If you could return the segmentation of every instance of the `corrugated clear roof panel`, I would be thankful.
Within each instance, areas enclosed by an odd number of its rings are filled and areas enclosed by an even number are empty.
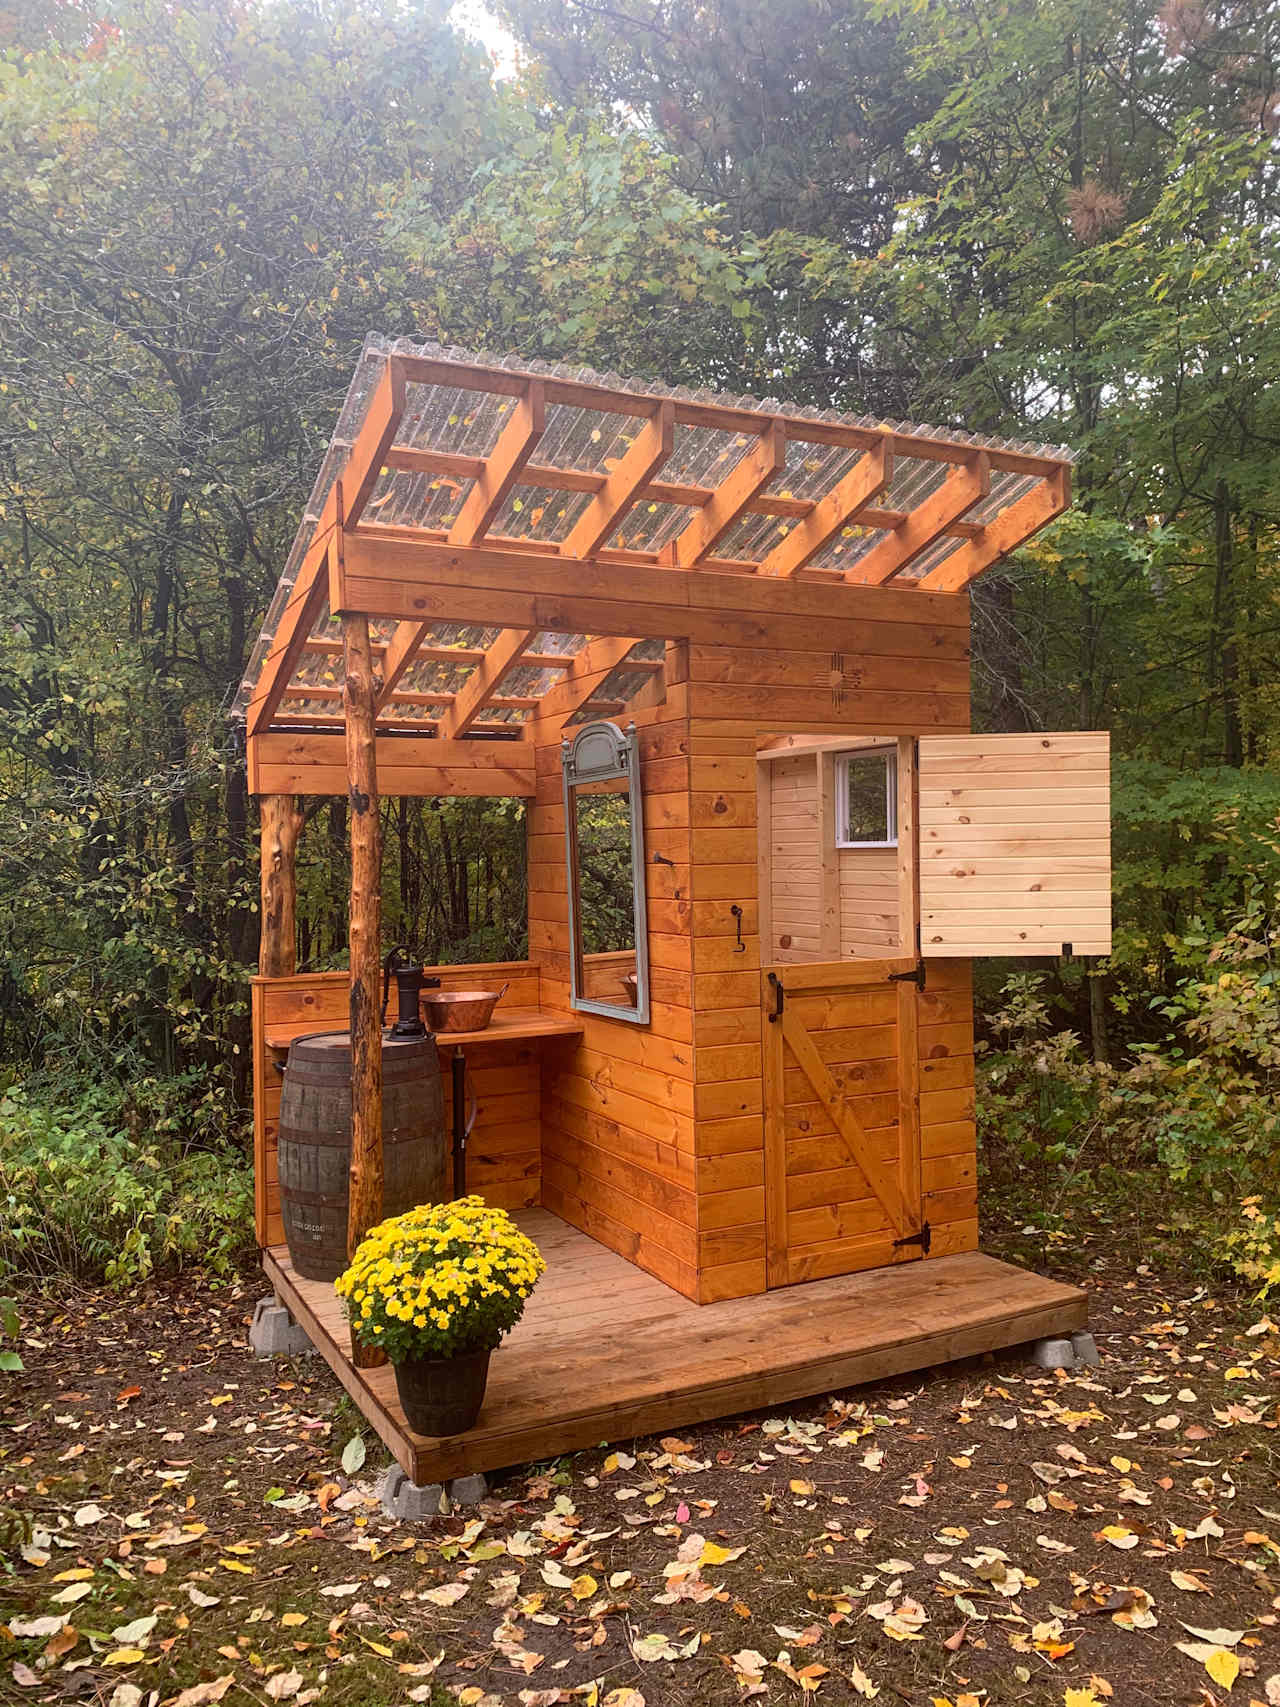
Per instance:
[[[384,470],[377,481],[363,515],[364,520],[384,525],[423,527],[427,529],[448,529],[474,483],[471,479],[443,473],[412,472],[400,470]]]
[[[662,482],[711,487],[720,485],[755,444],[755,435],[677,424],[674,429],[673,448],[658,477]]]
[[[640,419],[611,412],[566,405],[555,405],[547,411],[544,433],[530,460],[559,468],[573,468],[594,473],[607,473],[626,452],[642,424]]]
[[[343,716],[341,699],[326,695],[308,694],[305,689],[295,692],[291,689],[282,698],[278,715],[286,719],[290,714],[320,716],[340,722]]]
[[[908,513],[935,492],[953,471],[952,465],[945,462],[909,457],[900,457],[895,460],[893,478],[881,502],[883,507]]]
[[[842,527],[811,560],[810,566],[817,568],[848,569],[887,536],[885,529],[850,523]]]
[[[607,542],[610,547],[654,552],[658,551],[670,540],[678,536],[692,518],[694,511],[687,506],[670,504],[656,500],[643,500],[629,510]]]
[[[564,539],[591,499],[591,494],[518,484],[512,489],[488,531],[490,536],[543,541],[558,543]]]
[[[487,456],[492,452],[517,400],[512,397],[451,387],[410,383],[405,388],[406,402],[394,443],[412,448],[432,449],[466,456]]]
[[[662,675],[650,669],[635,669],[636,660],[660,661],[664,659],[666,644],[661,638],[650,638],[637,643],[602,681],[590,696],[566,722],[566,727],[588,722],[598,717],[618,715],[619,704],[624,708],[636,696]]]
[[[476,666],[472,664],[455,664],[433,659],[418,659],[409,665],[401,676],[393,692],[423,692],[456,693]]]
[[[368,411],[369,403],[385,369],[384,341],[375,335],[367,340],[356,367],[339,415],[334,437],[350,444],[356,437]]]
[[[916,581],[922,579],[943,562],[960,546],[966,542],[959,537],[945,534],[903,568],[894,579],[900,581]]]
[[[980,525],[985,525],[996,517],[1002,510],[1028,493],[1038,482],[1038,477],[1033,475],[1022,475],[1009,471],[993,471],[988,497],[972,508],[965,519]]]
[[[433,705],[425,706],[405,703],[393,699],[383,708],[379,718],[379,722],[390,722],[428,725],[437,721],[443,714],[445,707]]]

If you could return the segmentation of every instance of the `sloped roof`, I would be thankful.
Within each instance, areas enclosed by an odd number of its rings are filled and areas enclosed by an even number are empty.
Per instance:
[[[252,697],[331,491],[346,465],[389,364],[403,383],[403,401],[384,460],[352,522],[362,533],[476,544],[564,559],[790,576],[957,592],[1066,505],[1071,454],[1060,447],[990,438],[600,374],[582,367],[499,357],[373,334],[367,340],[234,707],[242,714]],[[379,715],[382,726],[431,728],[449,715],[457,694],[505,631],[443,623],[421,627],[409,647],[396,622],[374,623],[375,658],[397,660]],[[494,733],[513,733],[570,666],[590,637],[544,632],[517,649],[484,696],[483,723]],[[340,631],[321,606],[274,709],[277,723],[321,723],[340,719]],[[614,699],[624,700],[659,667],[649,642],[620,660],[610,680]]]

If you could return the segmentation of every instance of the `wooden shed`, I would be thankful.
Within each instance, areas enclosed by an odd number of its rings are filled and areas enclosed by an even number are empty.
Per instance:
[[[1049,446],[1014,444],[377,338],[368,341],[242,691],[250,785],[263,810],[263,948],[253,996],[257,1233],[270,1279],[409,1474],[424,1481],[775,1403],[1084,1325],[1084,1295],[980,1254],[975,1152],[971,962],[976,955],[1101,955],[1110,949],[1108,743],[1105,733],[970,734],[968,585],[1068,505],[1070,456]],[[435,968],[448,988],[512,983],[489,1030],[440,1038],[442,1059],[466,1062],[479,1112],[467,1151],[467,1187],[516,1212],[549,1260],[525,1319],[497,1354],[478,1427],[446,1441],[413,1436],[400,1413],[390,1370],[355,1369],[333,1289],[294,1275],[282,1239],[274,1149],[282,1053],[298,1032],[352,1025],[354,1157],[364,1221],[378,1210],[379,798],[395,796],[517,796],[527,801],[530,914],[526,962]],[[299,796],[351,797],[351,972],[295,971],[293,870]],[[634,905],[602,905],[582,849],[605,844]]]

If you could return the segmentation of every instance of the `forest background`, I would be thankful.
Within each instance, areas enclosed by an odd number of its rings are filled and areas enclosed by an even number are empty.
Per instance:
[[[503,78],[435,0],[23,0],[0,7],[0,1064],[0,1267],[128,1277],[192,1254],[229,1263],[246,1233],[247,976],[256,957],[257,838],[237,734],[226,715],[363,338],[369,328],[984,433],[1067,443],[1077,454],[1074,509],[975,591],[975,727],[1112,729],[1115,763],[1116,941],[1108,963],[985,967],[981,1111],[988,1178],[1045,1237],[1067,1237],[1080,1202],[1125,1204],[1265,1287],[1280,1280],[1280,1017],[1274,940],[1280,865],[1280,256],[1280,9],[1274,4],[1018,0],[505,0],[495,10],[520,49],[518,72]],[[441,960],[504,958],[524,951],[524,834],[515,802],[385,805],[387,928]],[[339,966],[345,947],[346,803],[316,800],[301,846],[302,964]]]

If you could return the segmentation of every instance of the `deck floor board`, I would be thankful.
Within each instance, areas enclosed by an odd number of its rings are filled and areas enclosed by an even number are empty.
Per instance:
[[[331,1285],[296,1277],[283,1245],[263,1251],[264,1270],[279,1294],[404,1470],[419,1483],[499,1468],[656,1430],[675,1429],[744,1410],[786,1403],[1084,1326],[1088,1315],[1084,1292],[973,1252],[796,1285],[754,1297],[699,1307],[546,1210],[520,1210],[515,1217],[543,1249],[548,1266],[522,1321],[493,1356],[485,1405],[476,1427],[464,1435],[436,1441],[411,1433],[399,1406],[392,1369],[353,1370],[341,1305]]]

